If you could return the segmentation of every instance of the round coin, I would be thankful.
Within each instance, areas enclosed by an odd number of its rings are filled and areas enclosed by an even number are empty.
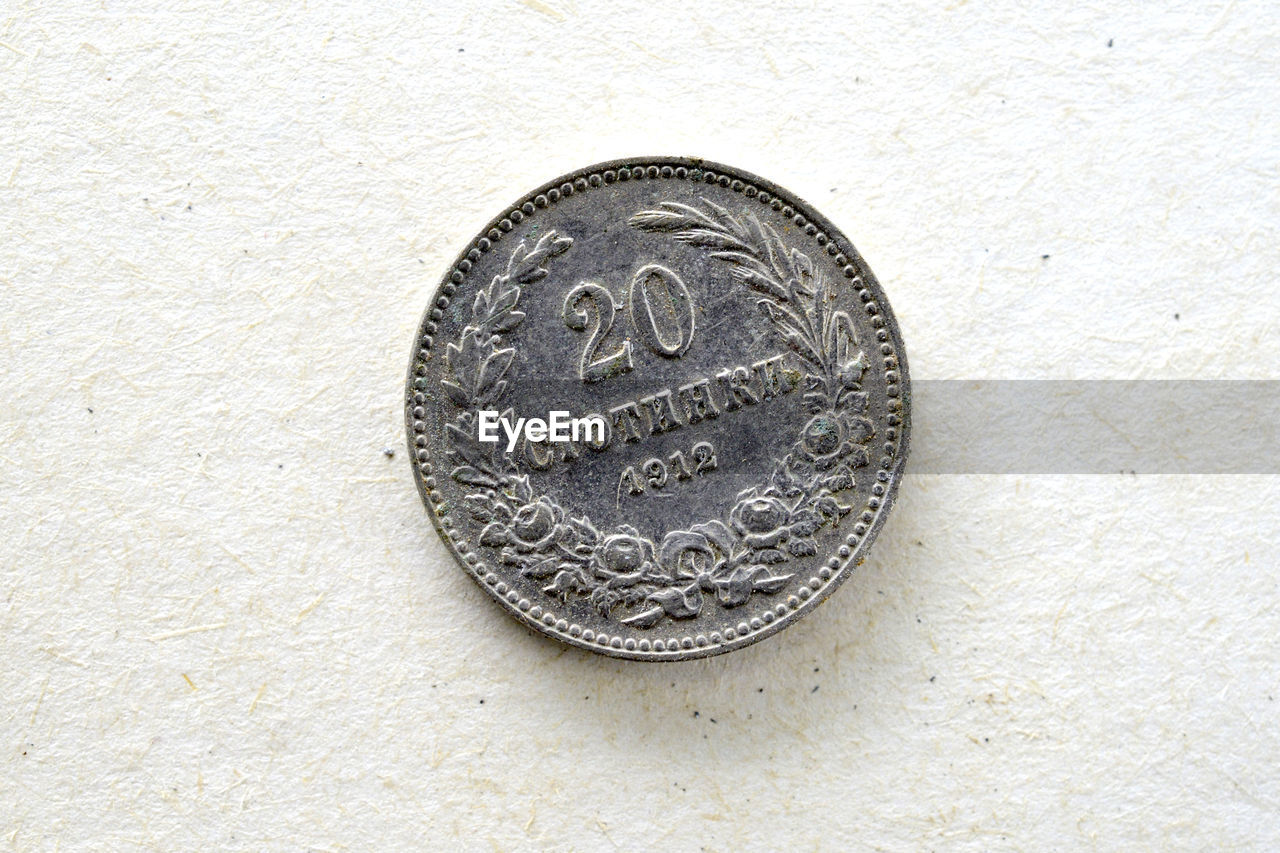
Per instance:
[[[406,389],[406,421],[415,478],[431,519],[462,568],[517,620],[564,642],[614,657],[678,661],[730,651],[774,634],[814,608],[855,570],[887,516],[907,458],[911,393],[903,344],[885,295],[857,250],[830,222],[797,197],[752,174],[696,158],[653,157],[603,163],[550,181],[504,211],[468,245],[442,279],[417,332]]]

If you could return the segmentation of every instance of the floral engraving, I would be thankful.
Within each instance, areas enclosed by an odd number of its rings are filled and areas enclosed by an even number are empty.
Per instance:
[[[746,286],[805,371],[805,405],[812,418],[763,482],[740,493],[726,520],[715,519],[669,532],[656,542],[626,524],[601,532],[586,515],[572,517],[549,495],[537,495],[508,455],[477,440],[473,409],[500,401],[514,350],[502,343],[525,317],[517,308],[522,288],[547,276],[546,263],[569,249],[573,241],[549,231],[531,249],[517,245],[506,270],[475,298],[472,321],[446,350],[451,379],[442,382],[447,395],[462,411],[449,426],[452,478],[475,489],[463,499],[474,518],[484,526],[478,542],[497,551],[497,560],[529,578],[546,582],[543,592],[567,603],[571,597],[587,599],[601,614],[638,629],[699,615],[709,602],[726,609],[743,605],[755,594],[780,593],[792,576],[784,567],[792,559],[817,553],[813,535],[825,524],[836,524],[850,509],[837,495],[854,487],[854,470],[869,463],[865,446],[874,434],[861,381],[867,363],[847,312],[835,310],[836,293],[806,255],[786,245],[776,231],[749,214],[739,217],[705,199],[703,208],[667,202],[632,216],[630,225],[702,248],[729,265],[733,276]]]

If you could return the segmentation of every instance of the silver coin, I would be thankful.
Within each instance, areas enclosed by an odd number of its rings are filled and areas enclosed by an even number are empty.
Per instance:
[[[904,346],[885,295],[857,250],[827,219],[790,193],[754,175],[699,159],[658,157],[601,163],[544,184],[501,214],[466,248],[446,274],[423,318],[409,367],[405,415],[416,481],[431,518],[459,565],[517,620],[565,643],[616,657],[677,661],[727,652],[774,634],[817,606],[853,572],[886,519],[908,454],[910,392]]]

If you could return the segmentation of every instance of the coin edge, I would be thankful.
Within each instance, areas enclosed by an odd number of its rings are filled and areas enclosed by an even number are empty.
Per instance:
[[[812,612],[832,595],[864,561],[893,507],[909,453],[911,426],[911,388],[907,358],[898,323],[881,285],[858,250],[834,224],[804,199],[764,178],[738,168],[696,157],[650,156],[608,160],[566,173],[537,187],[489,221],[455,258],[439,281],[417,325],[405,386],[405,426],[415,484],[434,527],[456,562],[509,615],[528,628],[571,646],[615,658],[656,662],[691,660],[727,653],[767,639]],[[482,576],[483,563],[468,563],[451,522],[446,526],[433,501],[426,480],[432,475],[431,454],[414,442],[422,422],[413,416],[420,355],[431,352],[435,324],[431,314],[465,282],[472,250],[484,253],[523,220],[556,203],[547,197],[554,190],[586,180],[587,191],[614,183],[620,169],[644,169],[647,180],[693,180],[693,171],[701,171],[703,182],[720,183],[723,177],[730,181],[722,186],[757,199],[761,191],[782,202],[803,220],[798,227],[815,226],[815,233],[803,233],[828,255],[828,244],[838,248],[832,259],[844,254],[846,267],[856,271],[845,280],[861,279],[876,309],[872,326],[885,331],[897,364],[898,380],[885,386],[897,389],[899,425],[892,466],[877,465],[877,475],[886,474],[885,493],[873,510],[865,500],[859,512],[874,512],[863,534],[845,534],[841,545],[819,565],[830,570],[830,578],[813,577],[799,587],[811,591],[785,613],[761,624],[758,628],[748,622],[749,633],[713,642],[703,635],[681,637],[678,650],[639,650],[587,640],[541,621],[543,609],[523,611],[494,588],[492,571]],[[648,175],[650,168],[658,168],[658,175]],[[685,176],[675,174],[681,168],[688,170]],[[848,549],[848,556],[840,557],[839,550]],[[533,214],[523,210],[533,204]]]

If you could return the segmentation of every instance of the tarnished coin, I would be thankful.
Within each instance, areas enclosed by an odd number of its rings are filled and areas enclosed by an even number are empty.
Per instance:
[[[678,660],[726,652],[773,634],[816,606],[853,571],[886,518],[907,456],[910,396],[905,351],[885,295],[852,243],[807,204],[763,179],[717,164],[689,158],[645,158],[598,164],[543,185],[506,210],[467,247],[446,274],[419,327],[406,386],[406,421],[417,483],[432,520],[459,563],[512,617],[563,642],[613,656],[651,660]]]

